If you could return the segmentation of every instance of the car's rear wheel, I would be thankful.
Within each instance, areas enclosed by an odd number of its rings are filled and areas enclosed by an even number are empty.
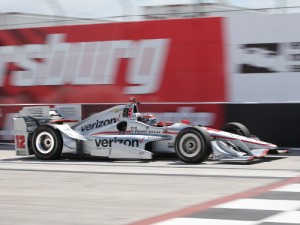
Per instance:
[[[184,128],[177,136],[175,142],[175,151],[177,156],[183,161],[189,163],[200,163],[207,160],[211,152],[210,136],[209,135],[206,131],[193,128]]]
[[[221,130],[224,131],[235,134],[247,137],[251,137],[251,134],[247,127],[240,123],[236,122],[229,122],[231,123],[227,123],[222,126]]]
[[[33,135],[32,142],[32,148],[36,156],[41,159],[46,160],[51,160],[60,158],[62,152],[63,144],[63,140],[60,131],[48,126],[42,126],[37,128]]]

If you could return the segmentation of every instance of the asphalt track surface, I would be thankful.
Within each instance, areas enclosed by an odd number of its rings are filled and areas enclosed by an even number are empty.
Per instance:
[[[257,195],[265,195],[271,188],[278,188],[287,184],[300,183],[300,152],[295,150],[292,154],[282,155],[271,155],[261,160],[245,163],[235,163],[210,161],[197,165],[184,164],[172,156],[161,157],[150,161],[115,161],[96,158],[63,156],[61,160],[53,161],[41,161],[33,156],[27,157],[17,157],[11,147],[1,145],[0,150],[0,225],[6,225],[21,224],[25,225],[42,224],[66,224],[79,225],[84,224],[111,225],[128,224],[135,225],[158,224],[193,224],[194,220],[183,221],[179,219],[191,215],[199,215],[206,210],[205,219],[213,209],[215,215],[225,215],[221,208],[213,208],[220,204],[228,204],[232,201],[247,197],[258,198]],[[226,217],[234,217],[241,209],[230,211],[226,208]],[[280,194],[289,198],[299,198],[300,193],[294,192],[295,196],[287,196],[286,191]],[[263,214],[269,215],[263,210],[256,210],[256,218]],[[196,220],[196,224],[213,224],[204,220],[200,222]],[[247,224],[245,223],[234,223],[228,220],[232,224]],[[293,223],[300,224],[300,220]]]

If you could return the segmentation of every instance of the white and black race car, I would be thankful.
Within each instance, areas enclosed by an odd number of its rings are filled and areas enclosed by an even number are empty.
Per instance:
[[[264,157],[269,150],[280,151],[276,145],[262,141],[251,135],[247,128],[243,125],[235,122],[225,124],[221,130],[214,129],[197,125],[191,125],[188,120],[183,120],[177,123],[163,122],[157,122],[154,116],[150,114],[141,114],[138,109],[138,103],[133,97],[130,103],[122,105],[118,105],[101,112],[95,114],[81,121],[81,105],[58,105],[53,108],[45,106],[24,107],[14,119],[15,147],[17,155],[25,156],[34,154],[39,158],[45,160],[58,159],[62,153],[97,156],[118,159],[152,159],[154,153],[176,153],[177,157],[183,161],[189,163],[200,163],[207,160],[210,156],[213,160],[234,161],[246,161]]]

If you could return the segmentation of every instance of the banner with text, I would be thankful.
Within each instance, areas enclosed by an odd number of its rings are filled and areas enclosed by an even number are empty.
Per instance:
[[[300,20],[300,14],[287,14],[285,15],[261,15],[249,16],[226,18],[226,24],[225,31],[228,41],[227,46],[228,58],[227,56],[228,66],[228,85],[226,89],[228,94],[228,102],[283,102],[300,101],[300,90],[299,88],[300,78],[299,74],[300,70],[300,30],[296,28],[295,21]]]
[[[9,30],[0,30],[0,103],[82,103],[121,102],[128,101],[129,96],[136,96],[139,101],[156,102],[200,102],[225,101],[224,91],[224,68],[222,30],[222,18],[201,18],[197,19],[187,19],[152,21],[66,26]]]

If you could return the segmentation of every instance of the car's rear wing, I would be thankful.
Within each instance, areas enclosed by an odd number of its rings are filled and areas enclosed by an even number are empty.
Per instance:
[[[55,105],[52,109],[48,106],[37,106],[25,107],[21,110],[19,112],[19,117],[28,117],[37,120],[48,120],[60,118],[64,119],[75,120],[81,120],[82,114],[81,109],[81,105]]]
[[[81,120],[82,116],[81,105],[55,105],[55,108],[59,115],[65,119],[76,120]]]
[[[49,108],[51,107],[47,106],[34,106],[30,107],[25,107],[21,110],[19,112],[19,117],[28,117],[39,120],[40,119],[50,119]]]

